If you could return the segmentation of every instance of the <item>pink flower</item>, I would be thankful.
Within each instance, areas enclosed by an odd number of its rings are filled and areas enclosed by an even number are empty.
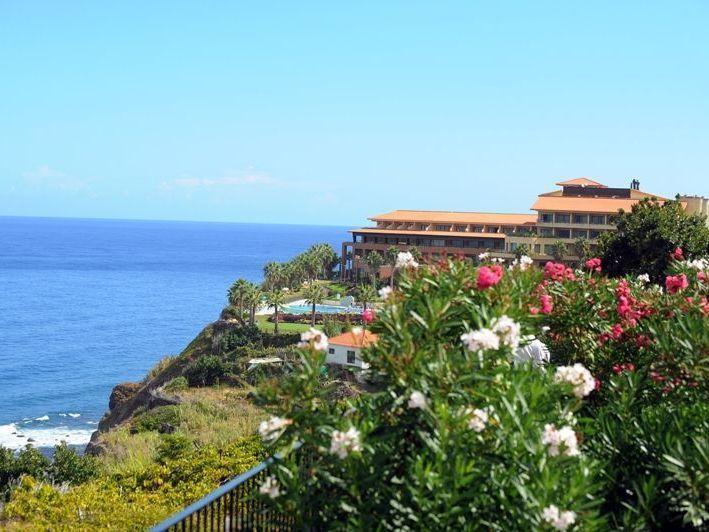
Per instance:
[[[682,274],[674,276],[667,276],[665,282],[666,288],[668,293],[673,294],[688,287],[688,282],[687,278],[685,274]]]
[[[538,307],[530,307],[529,310],[530,313],[534,315],[535,315],[539,314],[540,310]]]
[[[594,380],[594,388],[596,391],[600,390],[602,384],[600,379],[596,378]]]
[[[673,251],[672,256],[675,260],[681,260],[684,258],[683,255],[683,250],[679,247],[678,247]]]
[[[574,280],[576,279],[572,269],[568,267],[561,263],[555,263],[550,261],[546,263],[544,270],[544,278],[556,281],[561,281],[565,279],[570,280]]]
[[[498,284],[502,277],[503,271],[502,267],[498,265],[489,266],[483,266],[479,268],[477,278],[477,289],[484,290]]]
[[[601,259],[596,257],[597,258],[592,258],[586,261],[585,266],[591,271],[601,272]]]
[[[364,323],[368,324],[373,322],[376,316],[375,311],[372,309],[366,309],[362,314],[362,318]]]
[[[551,296],[547,294],[540,295],[541,311],[544,314],[550,314],[553,309],[553,301]]]

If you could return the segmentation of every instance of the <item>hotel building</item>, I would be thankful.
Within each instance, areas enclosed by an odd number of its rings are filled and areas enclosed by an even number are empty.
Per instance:
[[[341,275],[343,279],[355,278],[368,272],[364,257],[374,251],[382,253],[393,246],[403,251],[415,246],[426,260],[435,260],[450,255],[471,257],[487,251],[491,257],[512,259],[516,248],[523,244],[527,246],[531,258],[539,262],[552,261],[556,242],[565,244],[564,261],[572,263],[579,261],[574,244],[577,239],[586,239],[592,251],[597,247],[597,239],[604,232],[615,230],[612,218],[621,210],[629,211],[634,204],[645,198],[653,198],[663,203],[667,198],[641,191],[637,180],[633,180],[628,188],[612,188],[587,178],[578,178],[556,183],[559,189],[539,195],[530,209],[535,213],[523,214],[398,210],[372,217],[373,226],[352,230],[352,240],[342,244]],[[709,199],[695,196],[679,196],[686,211],[709,214]],[[384,267],[381,273],[386,276],[388,268]]]

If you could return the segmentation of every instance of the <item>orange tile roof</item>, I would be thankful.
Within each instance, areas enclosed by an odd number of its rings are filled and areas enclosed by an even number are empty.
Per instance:
[[[575,185],[579,186],[588,187],[607,188],[607,186],[593,180],[589,179],[585,177],[576,178],[569,180],[555,183],[556,185],[561,186],[571,186]]]
[[[352,233],[381,234],[390,235],[396,235],[405,236],[409,235],[418,236],[441,236],[457,238],[473,237],[488,238],[505,238],[505,233],[490,233],[470,232],[448,231],[435,231],[396,229],[362,228],[348,231]]]
[[[327,341],[331,344],[342,346],[362,348],[370,345],[376,342],[378,338],[377,335],[363,328],[359,335],[352,331],[347,332],[331,338]]]
[[[638,203],[639,199],[623,199],[584,197],[558,196],[540,196],[531,208],[532,210],[545,211],[579,212],[596,213],[615,213],[622,209],[626,211],[630,210],[634,204]],[[664,203],[661,199],[659,203]]]
[[[374,221],[389,221],[439,223],[464,224],[506,224],[519,225],[536,222],[536,215],[532,214],[488,213],[466,212],[441,211],[402,210],[397,210],[369,218]]]

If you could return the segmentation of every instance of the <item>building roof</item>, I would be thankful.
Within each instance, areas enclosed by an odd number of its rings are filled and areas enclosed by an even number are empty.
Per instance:
[[[532,214],[490,213],[466,212],[441,211],[401,210],[396,210],[388,213],[378,215],[370,218],[372,221],[391,221],[427,223],[477,224],[523,225],[528,223],[531,224],[536,221],[536,215]]]
[[[355,328],[350,331],[331,338],[327,341],[331,344],[342,346],[362,348],[370,345],[376,342],[378,338],[377,335],[365,329]]]
[[[615,213],[622,209],[629,212],[632,206],[640,201],[639,199],[623,199],[609,198],[587,197],[555,196],[539,196],[537,200],[531,207],[532,210],[543,211],[577,212],[598,213]],[[661,204],[664,201],[659,200]]]
[[[505,233],[464,232],[458,231],[432,231],[422,230],[390,229],[368,228],[349,230],[350,233],[378,234],[391,235],[398,235],[403,237],[410,236],[424,236],[433,237],[437,236],[453,238],[505,238]]]
[[[595,181],[585,177],[581,177],[555,183],[556,185],[561,186],[579,186],[586,187],[607,188],[607,186]]]

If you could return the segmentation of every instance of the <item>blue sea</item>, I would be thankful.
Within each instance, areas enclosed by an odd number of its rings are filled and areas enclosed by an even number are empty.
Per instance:
[[[349,237],[345,227],[219,223],[95,220],[0,217],[0,445],[17,449],[31,440],[36,447],[50,447],[62,439],[73,445],[85,444],[105,410],[112,387],[122,381],[139,381],[162,356],[179,353],[203,327],[217,318],[226,301],[226,290],[237,277],[260,281],[264,262],[287,260],[314,243],[327,242],[339,253],[341,242]]]

